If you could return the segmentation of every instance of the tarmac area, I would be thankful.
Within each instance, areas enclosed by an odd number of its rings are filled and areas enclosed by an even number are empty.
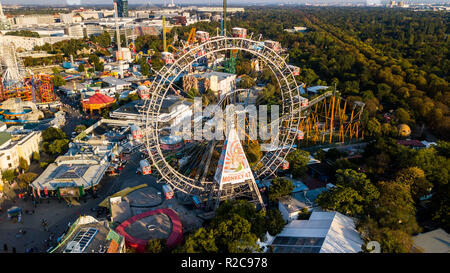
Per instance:
[[[98,204],[105,198],[124,188],[136,186],[145,183],[160,189],[161,185],[157,184],[156,180],[153,176],[149,175],[144,176],[135,174],[140,158],[139,154],[132,154],[131,158],[120,174],[112,177],[104,176],[96,193],[98,198],[94,198],[88,194],[85,200],[81,199],[77,204],[70,206],[63,200],[53,199],[40,199],[34,208],[31,198],[25,201],[18,198],[15,202],[9,202],[8,206],[4,207],[0,213],[0,249],[6,245],[10,254],[15,247],[16,252],[22,253],[33,248],[33,252],[44,252],[51,246],[56,245],[56,238],[62,235],[75,220],[81,215],[90,215],[99,219],[103,219],[97,216]],[[11,219],[8,219],[6,211],[12,205],[21,207],[23,212],[21,222],[16,222]],[[43,218],[47,221],[46,231],[42,225]],[[31,212],[34,210],[34,214],[26,214],[26,211]],[[19,229],[26,233],[19,233]],[[5,252],[2,248],[0,251]]]
[[[170,234],[172,230],[172,224],[170,219],[167,215],[163,214],[155,214],[157,215],[152,215],[144,218],[129,225],[125,230],[130,236],[141,239],[145,240],[158,239],[167,239]]]
[[[57,240],[80,215],[90,215],[100,220],[104,219],[107,215],[96,215],[99,209],[98,204],[107,197],[127,187],[132,187],[146,183],[149,186],[132,192],[125,197],[130,201],[132,214],[136,215],[146,211],[161,208],[172,208],[177,212],[183,226],[183,232],[193,231],[201,227],[203,221],[195,215],[201,211],[194,208],[192,204],[186,204],[186,201],[180,201],[176,197],[167,201],[162,194],[162,184],[156,183],[156,178],[151,175],[139,175],[135,173],[141,159],[140,152],[132,153],[125,167],[118,176],[104,176],[96,193],[96,198],[88,194],[73,205],[68,205],[64,200],[52,199],[42,199],[38,201],[35,208],[31,199],[25,200],[16,199],[15,203],[11,203],[7,206],[19,206],[23,209],[22,222],[15,222],[7,217],[6,209],[10,207],[4,207],[0,215],[0,248],[6,244],[10,254],[14,248],[17,253],[23,253],[32,250],[32,252],[45,252],[52,246],[57,245]],[[167,216],[161,215],[160,216],[142,220],[149,221],[142,224],[141,229],[137,229],[137,237],[143,236],[143,239],[162,238],[171,233],[171,221]],[[41,225],[44,218],[48,222],[46,226]],[[148,229],[148,225],[154,225],[151,230]],[[30,213],[34,210],[34,214]]]

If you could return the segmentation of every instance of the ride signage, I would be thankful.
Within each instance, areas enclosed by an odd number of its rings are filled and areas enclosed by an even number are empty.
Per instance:
[[[221,155],[219,160],[217,169],[214,177],[217,183],[241,183],[246,181],[250,179],[254,180],[253,174],[251,170],[244,151],[235,128],[231,128],[229,133],[227,139],[225,140]]]

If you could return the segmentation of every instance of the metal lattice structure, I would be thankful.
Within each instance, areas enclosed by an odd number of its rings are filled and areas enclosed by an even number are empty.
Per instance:
[[[51,75],[32,75],[32,73],[26,69],[21,58],[17,56],[15,49],[14,44],[5,44],[0,41],[0,101],[1,101],[11,98],[20,98],[24,101],[51,102],[55,100],[54,89]]]
[[[142,122],[145,126],[144,136],[149,157],[153,166],[161,176],[158,182],[165,181],[181,192],[210,199],[216,189],[212,181],[205,181],[201,178],[185,176],[173,168],[167,161],[160,147],[160,131],[162,126],[158,120],[163,102],[175,80],[195,62],[206,56],[225,52],[229,50],[238,50],[250,53],[262,61],[274,74],[281,92],[282,101],[280,122],[282,127],[287,128],[298,129],[301,116],[302,107],[297,83],[290,68],[285,60],[285,56],[280,55],[277,51],[265,46],[260,40],[254,40],[250,38],[219,36],[213,37],[202,43],[192,45],[179,53],[171,66],[164,66],[159,72],[159,79],[155,80],[150,88],[151,97],[147,100],[141,111]],[[296,133],[285,132],[280,132],[279,138],[280,149],[270,152],[266,152],[255,166],[261,166],[253,169],[256,180],[272,175],[282,165],[285,158],[291,150],[296,138]],[[197,54],[201,51],[205,54]]]

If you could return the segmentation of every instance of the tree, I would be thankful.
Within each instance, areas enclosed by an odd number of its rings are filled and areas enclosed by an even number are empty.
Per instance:
[[[8,182],[9,183],[11,183],[17,175],[16,171],[13,169],[8,169],[3,171],[2,172],[2,179]]]
[[[426,180],[424,171],[417,167],[409,167],[399,171],[396,176],[395,181],[399,183],[403,183],[409,185],[411,188],[411,193],[414,200],[418,201],[420,197],[422,197],[430,192],[433,186],[433,184]]]
[[[420,231],[420,228],[417,223],[415,217],[416,209],[411,194],[411,190],[409,185],[400,183],[393,181],[388,181],[386,182],[379,182],[380,197],[376,202],[374,207],[375,209],[375,214],[378,220],[380,227],[386,227],[397,230],[401,230],[410,234]]]
[[[60,73],[60,69],[59,71],[58,67],[53,67],[52,70],[53,74],[55,74],[55,75]]]
[[[369,205],[373,201],[377,199],[380,195],[377,189],[371,182],[364,173],[359,173],[354,170],[350,169],[343,170],[336,170],[336,185],[344,186],[345,187],[349,187],[357,191],[359,195],[363,198],[365,205]]]
[[[266,218],[266,224],[267,230],[271,236],[274,236],[280,233],[283,229],[286,223],[281,213],[278,209],[270,209],[272,210],[268,210]]]
[[[259,238],[263,239],[266,232],[265,223],[265,217],[263,211],[257,211],[255,205],[245,200],[228,200],[223,202],[216,211],[216,217],[212,221],[212,226],[217,226],[219,222],[223,221],[228,219],[231,215],[236,214],[242,217],[248,221],[251,225],[251,232]]]
[[[28,30],[21,30],[17,31],[11,31],[6,33],[5,35],[21,36],[25,37],[29,37],[40,38],[40,36],[37,32],[33,32]]]
[[[54,75],[53,80],[52,78],[53,84],[56,88],[57,87],[65,85],[66,83],[65,79],[62,76],[58,75]]]
[[[162,252],[164,248],[164,244],[163,240],[159,239],[152,239],[147,242],[146,251],[148,253],[160,253]]]
[[[17,176],[17,179],[21,188],[25,188],[28,187],[31,182],[38,176],[36,173],[30,172],[26,172],[28,173],[24,173]]]
[[[294,188],[292,181],[289,180],[284,178],[275,177],[272,181],[272,182],[269,188],[269,195],[268,193],[269,200],[274,202],[279,200],[282,197],[291,194],[291,193]]]
[[[363,173],[359,173],[352,169],[336,170],[336,187],[328,191],[321,193],[316,200],[316,201],[322,208],[330,210],[335,210],[352,216],[365,214],[365,213],[371,205],[371,203],[379,197],[379,193],[377,189]]]
[[[29,167],[29,165],[27,161],[27,160],[22,157],[20,157],[19,160],[19,166],[21,170],[28,171]]]
[[[40,160],[40,156],[39,152],[35,151],[37,152],[33,152],[32,156],[32,160],[36,162],[39,162]]]
[[[409,253],[411,249],[412,245],[412,239],[411,235],[401,230],[391,229],[388,227],[384,227],[380,228],[377,222],[373,219],[370,218],[363,222],[358,229],[364,234],[367,234],[368,241],[375,241],[380,243],[380,247],[381,253]],[[363,246],[363,251],[367,251],[366,242]]]
[[[367,125],[367,129],[369,136],[375,137],[379,137],[380,136],[382,132],[381,129],[381,125],[379,121],[375,118],[371,118],[368,122]]]
[[[297,219],[300,220],[308,220],[312,213],[312,212],[309,211],[307,207],[303,208],[302,208],[301,212],[299,212]]]
[[[229,253],[253,253],[259,251],[259,247],[257,243],[257,236],[251,232],[251,223],[242,217],[237,214],[231,214],[228,218],[216,223],[213,227],[215,240],[217,245],[220,252]]]
[[[49,127],[42,132],[42,137],[44,142],[45,141],[50,142],[56,139],[65,139],[66,137],[65,133],[60,129],[59,128]]]
[[[363,199],[358,193],[357,191],[349,187],[338,186],[328,191],[323,192],[317,197],[316,202],[317,204],[324,209],[329,210],[336,211],[352,216],[363,214],[364,210],[362,205]]]
[[[302,177],[306,174],[307,170],[307,163],[308,163],[310,159],[309,160],[310,153],[302,150],[295,150],[295,151],[289,154],[286,159],[289,161],[289,166],[292,173],[294,177],[298,178]]]
[[[78,67],[78,72],[84,72],[85,71],[85,67],[84,64],[80,63]]]
[[[254,79],[249,76],[245,75],[243,76],[242,76],[238,84],[239,89],[240,88],[247,89],[251,88],[256,84]]]
[[[80,133],[85,130],[86,130],[86,126],[84,125],[77,125],[74,130],[75,132],[79,134]]]
[[[187,94],[188,98],[193,99],[196,97],[199,97],[200,95],[199,91],[197,90],[199,89],[193,88],[191,89],[187,92]]]
[[[395,115],[399,122],[402,123],[406,123],[410,122],[410,116],[408,112],[404,109],[402,108],[398,108],[396,111]]]
[[[214,232],[212,229],[206,229],[202,227],[195,232],[195,233],[188,236],[187,237],[183,245],[174,250],[175,253],[217,253],[219,250],[216,245],[215,241]]]
[[[60,154],[64,154],[68,149],[69,140],[67,139],[57,139],[52,142],[53,143],[48,144],[48,149],[43,151],[50,153],[54,155]]]

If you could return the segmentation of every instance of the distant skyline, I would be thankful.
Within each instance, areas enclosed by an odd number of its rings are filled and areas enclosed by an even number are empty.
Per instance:
[[[346,3],[344,4],[353,3],[363,3],[378,2],[385,5],[389,0],[334,0],[248,0],[244,1],[240,0],[228,0],[229,5],[266,5],[273,4],[271,5],[284,4],[331,4]],[[68,5],[103,5],[112,4],[112,0],[44,0],[46,1],[38,0],[0,0],[1,3],[5,5],[15,5],[13,4],[22,5],[56,5],[60,6],[65,4]],[[221,5],[223,0],[174,0],[174,4],[193,5]],[[148,4],[153,5],[160,5],[166,3],[170,3],[170,0],[128,0],[129,6],[138,5],[144,5]],[[413,4],[417,3],[440,4],[450,4],[450,0],[403,0],[403,2]]]

